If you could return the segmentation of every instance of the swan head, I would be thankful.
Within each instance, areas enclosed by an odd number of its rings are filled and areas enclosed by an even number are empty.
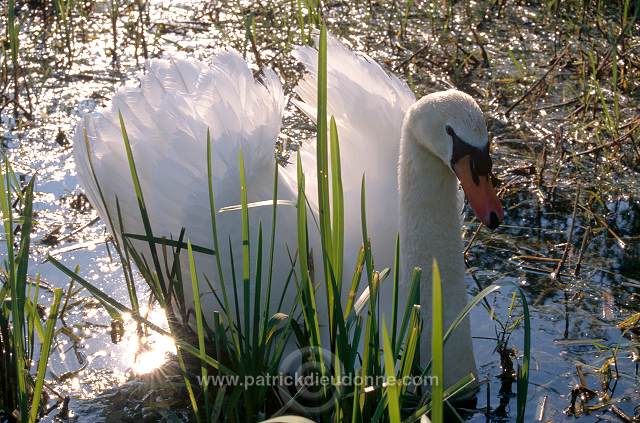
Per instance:
[[[492,164],[486,123],[481,110],[472,97],[460,91],[452,89],[427,95],[417,102],[408,113],[407,122],[415,140],[443,162],[446,167],[457,177],[471,206],[478,217],[488,228],[493,229],[498,227],[504,216],[503,208],[492,184],[491,177]]]

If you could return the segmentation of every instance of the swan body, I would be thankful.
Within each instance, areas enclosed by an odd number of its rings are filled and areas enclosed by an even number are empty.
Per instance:
[[[367,219],[376,269],[393,266],[396,235],[401,233],[401,270],[400,311],[406,302],[409,274],[416,265],[423,268],[421,299],[424,324],[421,358],[428,361],[430,349],[430,274],[432,258],[437,258],[443,279],[445,323],[447,327],[467,302],[460,232],[462,199],[458,186],[459,180],[482,221],[495,228],[503,213],[486,173],[488,153],[487,131],[481,111],[470,96],[454,90],[432,94],[417,101],[409,88],[366,56],[354,54],[333,37],[328,36],[328,111],[336,118],[340,142],[345,209],[345,276],[354,268],[362,240],[360,210],[361,178],[365,175],[367,194]],[[217,208],[240,204],[240,185],[237,156],[241,148],[245,158],[249,202],[272,200],[274,165],[273,151],[285,102],[279,80],[272,71],[265,71],[261,82],[256,82],[243,59],[234,50],[218,55],[210,65],[187,60],[151,60],[139,87],[120,88],[109,111],[84,116],[75,132],[74,151],[78,174],[90,200],[113,232],[145,234],[130,176],[118,118],[119,111],[126,126],[155,237],[177,238],[182,227],[191,243],[212,249],[207,178],[206,143],[208,128],[212,139],[213,184]],[[295,289],[287,288],[284,281],[292,265],[287,252],[297,249],[295,208],[279,206],[272,299],[285,295],[281,311],[287,313],[295,300]],[[448,341],[445,350],[445,387],[476,370],[467,319]],[[297,87],[299,109],[315,119],[317,73],[315,48],[301,46],[293,53],[309,70]],[[239,212],[217,212],[220,244],[231,246],[236,267],[241,263],[242,238]],[[303,143],[300,154],[306,178],[306,193],[311,213],[317,214],[315,140]],[[295,200],[298,194],[295,165],[280,168],[279,199]],[[256,245],[258,228],[261,223],[265,236],[270,233],[271,207],[255,207],[249,212],[252,246]],[[215,290],[220,286],[213,258],[196,252],[196,269],[211,281]],[[202,277],[200,287],[205,319],[211,319],[211,310],[220,308]],[[380,313],[389,325],[391,318],[391,282],[381,285]],[[231,275],[229,248],[219,248],[224,275]],[[318,235],[310,227],[310,243],[316,256],[321,249]],[[184,282],[185,306],[193,308],[193,295],[188,282]],[[151,252],[145,242],[132,240],[133,246],[148,258]],[[324,316],[323,295],[318,292],[320,318]],[[181,260],[183,276],[190,274],[186,258]],[[116,197],[122,213],[122,228],[118,222]]]

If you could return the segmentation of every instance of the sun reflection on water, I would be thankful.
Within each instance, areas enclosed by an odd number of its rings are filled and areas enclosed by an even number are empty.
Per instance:
[[[176,354],[174,338],[161,334],[149,329],[140,328],[138,324],[129,314],[123,316],[124,320],[124,335],[122,341],[126,347],[122,359],[123,364],[130,369],[133,374],[139,375],[148,374],[159,368],[167,362],[170,354]],[[164,312],[159,307],[148,311],[142,314],[147,316],[147,320],[156,324],[161,325],[166,321]]]

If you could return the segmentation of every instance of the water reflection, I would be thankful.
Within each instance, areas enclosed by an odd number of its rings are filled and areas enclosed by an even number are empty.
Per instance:
[[[163,366],[167,361],[169,354],[175,354],[175,343],[173,338],[143,328],[129,315],[124,315],[124,328],[125,333],[121,342],[125,343],[126,347],[126,351],[122,357],[122,364],[128,368],[136,375],[141,375],[149,373]],[[165,316],[163,311],[158,308],[148,308],[145,313],[141,311],[143,316],[147,316],[146,319],[162,327],[165,320]]]

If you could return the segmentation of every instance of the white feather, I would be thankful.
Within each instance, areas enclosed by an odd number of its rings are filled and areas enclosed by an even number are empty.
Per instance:
[[[153,230],[154,236],[177,239],[184,225],[186,232],[185,238],[202,247],[213,248],[207,178],[207,130],[211,130],[213,183],[217,209],[240,204],[239,151],[243,150],[249,203],[273,199],[274,145],[281,126],[281,117],[285,101],[279,78],[268,69],[262,77],[262,82],[256,82],[250,69],[237,52],[230,50],[216,56],[211,64],[188,60],[156,59],[147,62],[147,72],[141,79],[139,87],[122,87],[114,97],[110,109],[84,116],[77,127],[74,142],[74,154],[79,177],[91,202],[105,222],[109,222],[108,214],[116,228],[110,228],[112,233],[119,234],[116,197],[120,205],[124,232],[139,234],[145,233],[128,165],[118,117],[120,112],[125,124]],[[232,243],[237,263],[241,263],[240,214],[238,210],[218,214],[218,225],[222,259],[226,274],[230,275],[228,251],[228,239]],[[205,303],[212,308],[219,309],[201,275],[205,273],[215,286],[219,283],[213,257],[196,254],[196,263]],[[271,207],[257,207],[251,211],[252,237],[255,243],[259,221],[265,222],[265,234],[270,229]],[[144,242],[138,241],[133,243],[151,265],[150,250]],[[90,170],[90,157],[106,204],[102,204],[97,185]],[[189,275],[188,260],[184,256],[181,261],[184,276]],[[294,198],[282,187],[281,198]],[[190,284],[186,283],[187,305],[190,299]],[[89,151],[84,136],[86,130]]]
[[[368,56],[352,52],[333,36],[327,35],[328,114],[336,119],[340,144],[343,186],[345,200],[345,268],[350,271],[355,264],[359,247],[362,242],[360,208],[361,179],[365,174],[367,197],[367,222],[371,232],[374,255],[380,268],[392,266],[393,262],[387,248],[377,248],[394,244],[398,227],[397,220],[397,170],[402,124],[405,113],[415,101],[415,96],[404,82],[383,70],[381,66]],[[317,86],[317,50],[307,46],[297,48],[292,54],[305,65],[307,73],[297,86],[296,91],[302,101],[296,103],[300,109],[312,119],[316,120]],[[300,152],[306,179],[307,195],[313,209],[317,209],[316,172],[316,143],[314,139],[302,144]],[[295,166],[291,165],[285,171],[285,178],[293,187],[295,180]]]

